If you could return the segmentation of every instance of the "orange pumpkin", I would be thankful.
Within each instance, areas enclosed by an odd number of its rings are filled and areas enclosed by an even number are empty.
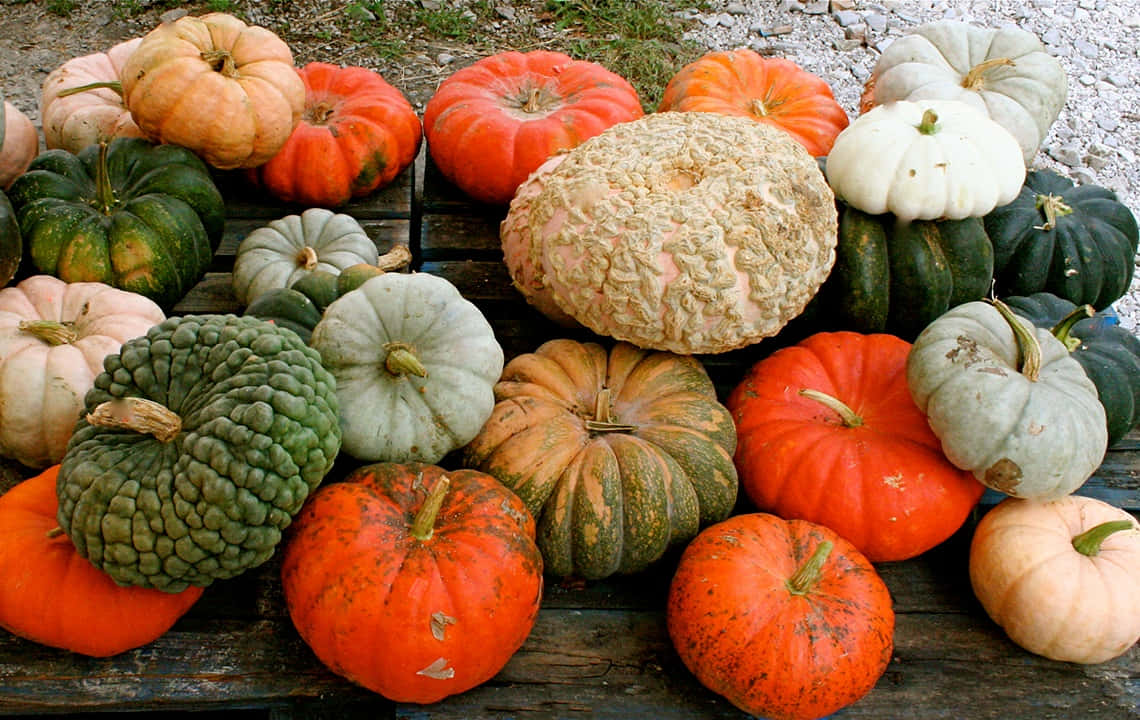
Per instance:
[[[149,589],[119,586],[107,575],[78,554],[70,539],[60,531],[57,516],[56,482],[59,464],[32,478],[24,481],[0,497],[0,625],[12,633],[38,643],[94,657],[108,657],[147,644],[164,634],[198,599],[204,590],[196,586],[175,594]]]
[[[835,530],[874,562],[901,560],[921,554],[951,536],[964,522],[986,488],[970,473],[952,466],[909,393],[905,369],[910,343],[889,334],[818,333],[796,345],[778,350],[756,364],[726,400],[737,427],[738,439],[735,460],[743,489],[758,508],[784,517],[811,520]]]
[[[305,108],[300,121],[281,150],[270,160],[255,171],[255,178],[274,196],[280,200],[312,207],[337,207],[354,198],[364,196],[389,183],[412,163],[418,151],[422,136],[421,121],[405,97],[377,73],[364,67],[344,67],[313,61],[297,71],[304,82],[306,90]]]
[[[781,58],[766,58],[747,47],[733,50],[709,53],[684,67],[668,82],[658,111],[704,111],[749,117],[778,127],[788,132],[815,157],[827,156],[836,137],[849,123],[849,118],[823,79],[802,69],[792,61]]]
[[[444,176],[472,198],[485,203],[504,204],[510,201],[519,185],[551,155],[572,148],[616,123],[638,118],[644,114],[636,92],[629,82],[595,62],[575,60],[565,54],[547,51],[498,53],[460,70],[443,81],[425,107],[424,130],[433,162]]]
[[[124,101],[141,131],[154,142],[178,145],[191,149],[212,166],[222,169],[257,167],[279,152],[299,121],[305,100],[305,85],[295,70],[291,50],[283,40],[267,29],[249,25],[226,13],[212,13],[200,16],[184,16],[173,22],[164,22],[147,34],[123,66],[121,78]]]
[[[806,720],[823,717],[859,699],[872,689],[888,665],[893,647],[894,617],[889,591],[868,560],[844,539],[823,526],[800,520],[785,521],[771,514],[757,513],[736,516],[704,530],[684,551],[669,590],[666,619],[669,635],[682,661],[701,683],[748,713],[773,720]]]
[[[320,660],[331,670],[396,702],[430,703],[481,684],[496,674],[526,639],[534,623],[542,595],[542,558],[534,541],[535,523],[520,500],[491,476],[470,469],[447,472],[434,465],[382,463],[359,467],[341,482],[325,486],[306,503],[296,520],[284,552],[282,574],[285,599],[295,627]]]

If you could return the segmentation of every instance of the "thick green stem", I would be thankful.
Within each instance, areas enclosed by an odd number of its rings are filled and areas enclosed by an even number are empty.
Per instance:
[[[1072,545],[1076,551],[1086,556],[1094,556],[1099,553],[1104,540],[1114,533],[1136,528],[1134,523],[1128,520],[1117,520],[1104,522],[1072,538]]]
[[[108,143],[102,140],[95,169],[95,182],[96,194],[95,203],[96,209],[109,216],[117,203],[107,167]]]
[[[585,422],[587,430],[597,433],[626,433],[636,431],[636,426],[614,422],[612,414],[612,392],[610,388],[604,386],[597,395],[595,400],[594,417]]]
[[[826,562],[833,548],[833,543],[829,541],[823,541],[816,548],[812,555],[785,583],[788,590],[794,595],[804,595],[810,593],[819,580],[822,568]]]
[[[384,349],[387,353],[385,360],[385,369],[394,375],[404,375],[409,374],[421,377],[427,377],[427,370],[415,353],[413,347],[405,343],[399,342],[392,342],[385,345]]]
[[[444,474],[436,483],[430,491],[424,502],[414,518],[410,533],[414,537],[419,540],[425,542],[432,538],[434,531],[434,526],[445,496],[449,488],[450,482],[449,478]]]
[[[1043,212],[1046,221],[1043,225],[1033,228],[1045,231],[1051,231],[1056,227],[1057,219],[1073,213],[1072,207],[1066,204],[1061,196],[1049,194],[1047,195],[1038,195],[1035,200],[1035,207]]]
[[[137,397],[126,397],[103,402],[86,416],[87,423],[96,426],[123,429],[150,434],[163,443],[171,441],[182,430],[182,423],[178,415],[159,403],[148,399]]]
[[[1041,368],[1042,356],[1040,345],[1032,329],[1021,322],[1004,302],[996,299],[989,300],[1011,327],[1018,347],[1018,371],[1032,382],[1036,382],[1039,378]]]
[[[961,83],[962,87],[971,90],[981,90],[985,85],[985,76],[988,71],[996,67],[1005,66],[1015,66],[1016,64],[1012,59],[1004,57],[999,57],[985,61],[971,68]]]
[[[1091,305],[1085,304],[1077,307],[1062,319],[1051,329],[1051,333],[1059,340],[1072,352],[1080,346],[1081,340],[1070,335],[1072,328],[1080,321],[1094,316],[1095,310]]]
[[[817,390],[804,388],[799,390],[798,394],[824,405],[837,413],[841,417],[844,426],[850,428],[863,426],[864,422],[861,416],[856,413],[846,404],[839,399]]]
[[[916,128],[922,135],[934,135],[939,129],[937,125],[938,119],[937,113],[931,109],[926,109],[923,114],[920,123]]]
[[[68,88],[59,92],[57,97],[62,98],[88,91],[99,89],[108,89],[112,90],[121,96],[123,92],[121,82],[117,81],[103,81],[95,82],[79,86]]]
[[[45,320],[37,321],[21,321],[17,326],[19,331],[28,333],[53,346],[72,344],[79,338],[73,323]]]

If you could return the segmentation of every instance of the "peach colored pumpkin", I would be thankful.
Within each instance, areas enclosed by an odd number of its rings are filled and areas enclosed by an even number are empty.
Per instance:
[[[106,52],[94,53],[70,59],[49,74],[42,85],[40,108],[46,148],[51,149],[60,148],[76,154],[86,146],[117,137],[141,137],[142,133],[134,121],[123,100],[119,83],[121,70],[129,56],[140,44],[142,38],[134,38],[115,45]],[[80,92],[73,92],[76,88],[99,85]]]
[[[0,189],[6,189],[15,179],[24,172],[38,153],[39,143],[37,131],[31,120],[21,111],[3,98],[0,93]]]

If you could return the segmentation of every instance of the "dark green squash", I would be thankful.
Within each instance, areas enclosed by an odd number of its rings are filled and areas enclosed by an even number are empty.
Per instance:
[[[39,272],[53,275],[68,282],[97,281],[149,297],[168,310],[205,274],[223,232],[224,202],[204,163],[187,149],[170,145],[155,145],[137,138],[117,138],[109,144],[91,145],[76,155],[59,149],[43,152],[9,190],[30,259]]]
[[[983,297],[989,290],[992,278],[992,249],[980,218],[968,218],[963,220],[898,222],[892,215],[870,215],[840,202],[838,240],[836,262],[828,278],[794,326],[799,332],[850,330],[864,333],[887,332],[912,340],[924,327],[951,307]]]
[[[308,345],[314,326],[321,320],[322,310],[305,294],[293,288],[275,288],[258,295],[246,308],[242,315],[256,317],[294,332]]]
[[[1097,388],[1100,401],[1105,408],[1110,446],[1115,443],[1140,423],[1140,339],[1117,324],[1105,313],[1092,314],[1090,306],[1078,306],[1053,294],[1043,292],[1025,296],[1013,296],[1002,298],[1009,307],[1039,327],[1050,329],[1070,350],[1073,357],[1084,369]]]
[[[1026,295],[1042,291],[1051,293],[1078,305],[1088,303],[1098,310],[1104,309],[1128,291],[1133,274],[1138,242],[1138,227],[1134,215],[1110,190],[1094,185],[1076,185],[1070,180],[1050,170],[1031,170],[1020,193],[1012,203],[994,210],[983,219],[994,248],[995,279],[997,295]]]
[[[8,284],[17,273],[22,255],[22,241],[15,213],[9,200],[4,192],[0,189],[0,287]]]

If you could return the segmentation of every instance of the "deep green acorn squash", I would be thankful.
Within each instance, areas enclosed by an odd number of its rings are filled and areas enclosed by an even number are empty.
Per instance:
[[[316,304],[304,293],[293,287],[266,290],[251,301],[242,315],[259,318],[295,332],[308,345],[313,329],[322,317],[322,308]]]
[[[989,290],[992,278],[992,248],[979,217],[957,220],[900,222],[891,214],[871,215],[840,202],[836,261],[827,279],[795,325],[798,331],[849,330],[865,333],[888,332],[911,340],[928,324],[952,307],[984,296]]]
[[[1078,305],[1087,303],[1101,311],[1128,291],[1133,274],[1138,242],[1138,224],[1131,211],[1110,190],[1094,185],[1076,185],[1070,180],[1050,170],[1029,171],[1021,192],[1012,203],[994,210],[984,217],[985,228],[993,243],[996,292],[1000,295],[1027,295],[1042,291],[1051,293]]]
[[[1043,292],[1025,296],[1014,296],[1002,298],[1009,307],[1038,327],[1050,329],[1070,350],[1072,356],[1084,369],[1097,388],[1099,398],[1105,409],[1110,446],[1115,443],[1140,423],[1140,339],[1117,324],[1103,312],[1092,315],[1078,306],[1053,294]]]
[[[335,378],[321,365],[320,356],[292,333],[255,318],[224,315],[172,317],[105,358],[104,369],[85,398],[86,414],[79,419],[61,463],[57,484],[60,526],[81,554],[119,583],[175,592],[237,575],[268,560],[295,514],[331,468],[341,444]]]
[[[97,281],[149,297],[168,310],[205,274],[223,231],[225,204],[204,163],[187,149],[170,145],[154,145],[139,138],[119,138],[106,145],[91,145],[76,155],[57,149],[40,154],[9,190],[29,257],[39,272],[54,275],[68,282]]]
[[[4,191],[0,189],[0,287],[4,286],[16,275],[22,255],[22,243],[19,228],[13,208]]]

